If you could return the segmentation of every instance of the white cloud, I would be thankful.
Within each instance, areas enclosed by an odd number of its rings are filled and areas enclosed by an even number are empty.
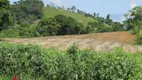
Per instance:
[[[131,9],[137,6],[135,5],[137,4],[130,4],[131,8]]]
[[[136,0],[131,0],[131,1],[130,5],[131,9],[135,7],[136,7]]]
[[[63,4],[62,0],[49,0],[49,2],[55,3],[57,5],[62,6]]]
[[[14,2],[20,1],[18,0],[9,0],[11,4]]]
[[[56,5],[61,6],[68,7],[72,6],[70,2],[69,1],[61,0],[49,0],[49,2],[51,2],[55,4]]]

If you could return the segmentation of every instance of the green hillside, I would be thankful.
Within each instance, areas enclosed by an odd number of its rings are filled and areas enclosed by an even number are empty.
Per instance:
[[[13,4],[7,4],[7,2],[3,2],[8,6],[4,8],[5,10],[2,9],[3,13],[2,12],[2,16],[0,19],[0,37],[32,37],[49,36],[68,35],[85,34],[96,33],[107,32],[120,31],[124,30],[122,24],[118,22],[112,22],[114,21],[110,19],[110,15],[108,14],[106,18],[100,16],[98,15],[100,14],[95,12],[94,14],[88,13],[78,9],[74,6],[71,7],[73,8],[67,10],[63,9],[51,4],[45,7],[42,1],[40,0],[39,1],[35,0],[21,0],[17,2],[16,2]],[[5,11],[8,12],[10,13],[5,13]],[[10,6],[8,9],[6,8],[9,6]],[[3,16],[6,15],[8,16]],[[28,6],[27,4],[28,2]]]
[[[87,25],[88,22],[94,22],[95,20],[94,19],[89,17],[85,17],[84,15],[76,13],[74,13],[70,11],[57,9],[49,7],[45,7],[44,10],[44,16],[47,17],[54,17],[56,15],[61,14],[66,16],[71,17],[75,19],[79,22],[85,25]]]

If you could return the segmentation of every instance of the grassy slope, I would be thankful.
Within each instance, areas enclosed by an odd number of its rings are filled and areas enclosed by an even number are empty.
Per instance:
[[[62,14],[66,16],[67,16],[71,17],[75,19],[79,22],[80,22],[85,25],[87,25],[88,22],[91,22],[96,21],[92,18],[86,17],[83,15],[76,13],[71,12],[71,11],[64,10],[54,9],[56,8],[45,7],[44,10],[44,16],[47,17],[54,17],[55,15]]]

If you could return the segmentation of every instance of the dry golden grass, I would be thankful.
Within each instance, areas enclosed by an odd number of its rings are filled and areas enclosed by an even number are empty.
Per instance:
[[[25,44],[32,43],[41,45],[43,47],[54,47],[58,49],[64,50],[68,48],[68,47],[74,43],[77,43],[80,49],[89,48],[91,48],[98,51],[109,51],[114,47],[122,47],[125,51],[132,52],[137,52],[142,51],[142,47],[136,46],[132,46],[132,45],[134,42],[136,38],[136,36],[134,35],[132,35],[128,32],[109,32],[105,33],[101,33],[91,34],[78,35],[74,35],[58,36],[43,37],[33,38],[7,38],[3,40],[6,40],[13,43],[20,43]]]

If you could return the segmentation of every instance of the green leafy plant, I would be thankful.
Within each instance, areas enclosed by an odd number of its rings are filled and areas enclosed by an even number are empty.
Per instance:
[[[0,43],[0,65],[1,63],[0,67],[0,79],[5,80],[11,79],[14,75],[17,75],[19,80],[28,80],[26,79],[35,80],[47,80],[45,79],[52,80],[102,80],[141,80],[142,78],[142,68],[141,57],[142,59],[141,53],[139,54],[129,54],[125,52],[120,48],[115,47],[112,51],[108,52],[97,52],[90,50],[79,50],[77,46],[77,44],[73,44],[67,51],[60,51],[53,48],[45,49],[43,49],[36,45],[30,45],[32,44],[26,45],[19,45],[15,44],[5,43],[1,42],[3,43]]]
[[[137,33],[136,37],[137,35],[136,44],[142,45],[142,30],[138,33]]]
[[[67,53],[67,54],[74,55],[78,53],[78,46],[75,42],[73,45],[68,48]]]

